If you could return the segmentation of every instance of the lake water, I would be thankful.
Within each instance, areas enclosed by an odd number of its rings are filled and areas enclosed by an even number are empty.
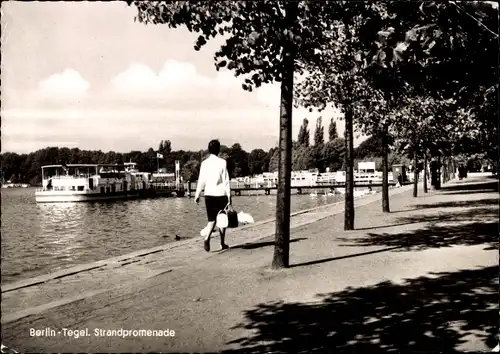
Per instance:
[[[6,283],[48,273],[75,265],[104,259],[143,249],[157,246],[174,241],[175,235],[185,238],[199,237],[199,231],[206,226],[206,216],[203,198],[198,206],[191,198],[164,198],[106,202],[36,204],[34,195],[35,188],[1,189],[1,267],[2,283]],[[233,205],[236,211],[249,212],[257,221],[275,218],[276,195],[233,196]],[[292,195],[291,202],[292,212],[338,202],[342,196],[328,196]]]

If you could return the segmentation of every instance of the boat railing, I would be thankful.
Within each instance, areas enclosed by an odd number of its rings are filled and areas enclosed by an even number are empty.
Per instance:
[[[81,174],[79,175],[65,175],[53,176],[45,178],[44,179],[44,180],[48,180],[50,179],[54,180],[73,179],[80,179],[89,178],[94,176],[96,175],[86,174]]]

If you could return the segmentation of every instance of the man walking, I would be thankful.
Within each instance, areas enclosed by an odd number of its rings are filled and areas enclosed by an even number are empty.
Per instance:
[[[216,226],[216,218],[219,211],[224,210],[227,205],[231,205],[231,199],[230,180],[227,168],[227,161],[217,156],[220,152],[220,144],[218,140],[213,140],[209,142],[208,149],[210,154],[208,158],[204,160],[201,164],[195,197],[195,201],[198,205],[201,192],[204,188],[204,194],[208,223],[206,228],[207,232],[204,242],[204,250],[210,252],[210,238],[213,231]],[[222,250],[229,248],[225,243],[225,228],[219,228],[221,245]]]

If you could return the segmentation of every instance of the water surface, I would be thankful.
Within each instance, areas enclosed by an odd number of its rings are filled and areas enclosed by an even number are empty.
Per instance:
[[[198,206],[193,199],[183,198],[165,198],[104,202],[80,203],[48,203],[36,204],[34,194],[35,188],[14,188],[1,190],[1,231],[2,283],[9,282],[51,272],[77,264],[91,262],[125,254],[138,250],[157,246],[174,241],[175,235],[185,238],[199,237],[199,231],[207,224],[203,198]],[[274,218],[275,212],[276,195],[233,196],[233,205],[236,210],[250,213],[256,221]],[[339,201],[341,196],[328,196],[292,195],[291,208],[293,212]]]

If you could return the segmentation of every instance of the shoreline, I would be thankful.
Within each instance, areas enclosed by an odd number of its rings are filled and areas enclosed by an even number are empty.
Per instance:
[[[66,268],[51,272],[1,284],[2,294],[16,290],[36,285],[40,285],[53,280],[57,280],[84,272],[100,269],[106,267],[118,265],[126,265],[128,260],[179,249],[179,248],[192,246],[200,241],[200,237],[194,237],[183,240],[174,241],[150,248],[146,248],[126,253],[125,254],[90,262],[78,264]],[[344,203],[344,199],[336,202],[294,212],[290,214],[291,219],[302,216],[306,214],[319,213],[318,217],[308,219],[293,226],[291,221],[290,230],[316,222],[326,217],[344,212],[344,207],[338,208],[338,206]],[[231,237],[233,233],[238,233],[242,231],[251,233],[252,229],[257,229],[261,227],[274,222],[276,218],[270,218],[253,223],[241,226],[235,229],[230,229],[227,237]],[[368,194],[355,198],[357,202],[354,207],[356,208],[379,200],[380,192]],[[255,242],[269,237],[274,235],[274,230],[270,233],[264,233],[254,230],[258,237],[246,238],[245,242]],[[398,194],[410,189],[411,185],[407,185],[402,187],[389,189],[390,194]],[[217,239],[219,235],[214,235],[211,239]]]

